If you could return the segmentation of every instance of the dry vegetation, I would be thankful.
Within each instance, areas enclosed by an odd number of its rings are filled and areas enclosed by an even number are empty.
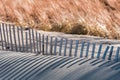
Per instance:
[[[79,34],[83,34],[99,36],[111,38],[120,38],[120,34],[119,36],[120,30],[120,0],[0,0],[0,20],[9,22],[13,22],[19,25],[28,26],[49,31],[61,31],[66,33]]]

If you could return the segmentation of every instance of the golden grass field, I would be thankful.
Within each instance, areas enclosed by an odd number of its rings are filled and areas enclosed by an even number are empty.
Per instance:
[[[118,39],[120,38],[120,1],[118,0],[0,0],[0,20],[6,22],[14,23],[17,25],[27,26],[35,28],[40,29],[47,31],[56,31],[61,32],[74,34],[78,34],[91,35],[104,37]]]

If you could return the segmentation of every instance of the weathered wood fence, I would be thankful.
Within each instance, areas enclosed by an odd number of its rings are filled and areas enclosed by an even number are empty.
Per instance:
[[[49,36],[47,35],[42,34],[38,31],[34,29],[26,28],[19,26],[15,26],[11,24],[0,23],[0,49],[3,50],[13,51],[22,52],[37,53],[35,54],[52,55],[66,56],[77,57],[88,57],[95,58],[95,57],[99,59],[100,58],[104,59],[111,60],[119,61],[119,55],[120,47],[115,48],[115,46],[109,45],[99,44],[87,42],[82,41],[78,40],[71,40],[66,38],[60,37]]]

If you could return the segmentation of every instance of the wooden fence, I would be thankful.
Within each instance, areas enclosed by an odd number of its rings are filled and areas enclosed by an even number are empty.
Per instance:
[[[115,46],[109,45],[99,44],[87,42],[82,41],[78,40],[74,40],[66,38],[60,37],[49,36],[47,35],[42,34],[38,31],[34,29],[26,28],[19,26],[14,26],[13,24],[9,24],[1,23],[0,26],[0,49],[3,50],[22,52],[34,53],[38,54],[49,55],[69,56],[74,57],[88,57],[100,59],[99,58],[110,60],[113,59],[111,60],[119,61],[119,53],[120,47],[115,48]]]

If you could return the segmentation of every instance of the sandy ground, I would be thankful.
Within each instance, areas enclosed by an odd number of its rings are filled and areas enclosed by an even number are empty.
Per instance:
[[[36,56],[35,54],[28,53],[24,53],[9,51],[0,51],[0,80],[119,80],[120,76],[120,62],[109,61],[105,60],[98,59],[82,58],[60,57],[62,56],[50,56],[40,55]]]

